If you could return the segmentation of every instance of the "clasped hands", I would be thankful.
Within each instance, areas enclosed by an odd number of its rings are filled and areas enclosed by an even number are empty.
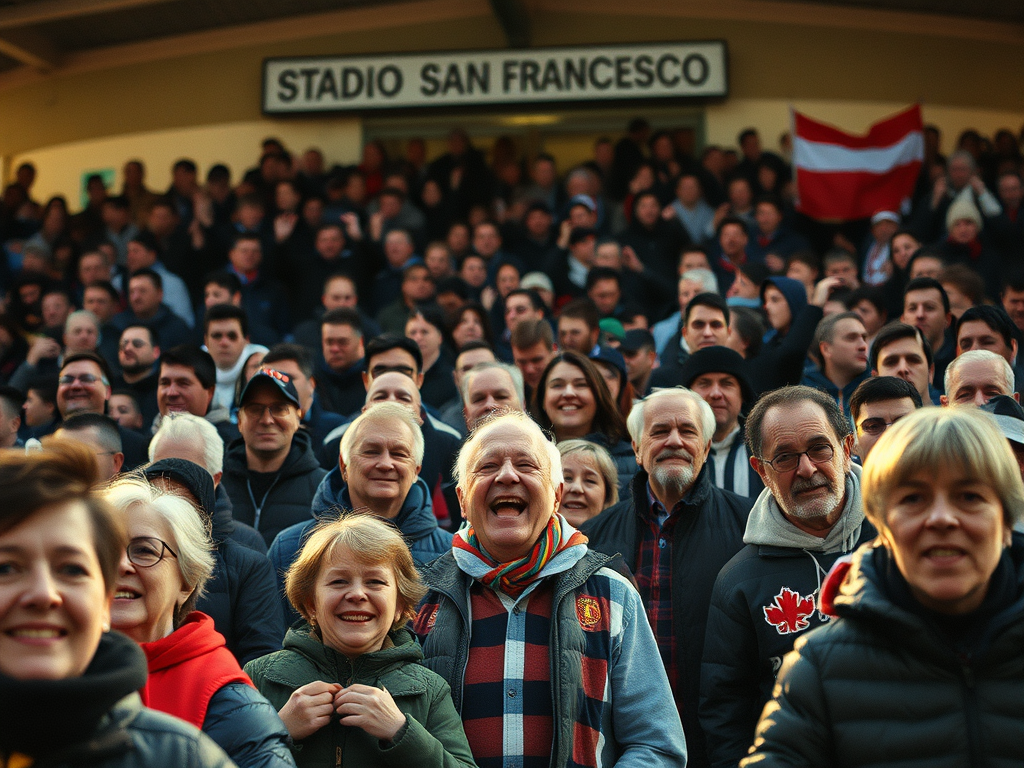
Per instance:
[[[329,723],[335,712],[339,715],[343,724],[360,728],[370,735],[382,741],[392,741],[406,722],[406,715],[399,710],[390,693],[385,689],[359,684],[344,687],[339,684],[316,681],[296,689],[279,713],[293,739],[299,742]]]

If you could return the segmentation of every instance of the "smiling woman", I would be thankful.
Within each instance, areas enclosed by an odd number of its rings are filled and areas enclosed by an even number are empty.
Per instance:
[[[97,468],[88,450],[79,444],[55,438],[42,452],[0,451],[0,495],[5,500],[0,512],[0,723],[0,765],[93,765],[101,768],[179,765],[220,767],[228,762],[223,752],[209,739],[174,718],[143,708],[135,692],[146,683],[146,659],[135,644],[122,635],[109,632],[110,608],[120,556],[127,542],[124,526],[114,510],[91,491]]]
[[[741,765],[893,765],[910,755],[929,764],[963,765],[1017,761],[1024,729],[1019,703],[1024,695],[1024,669],[1019,662],[1024,635],[1024,545],[1010,533],[1024,515],[1024,486],[1010,447],[992,420],[975,408],[923,408],[901,419],[882,435],[865,464],[862,489],[866,512],[881,534],[878,541],[859,548],[850,561],[838,564],[823,585],[820,609],[840,617],[806,636],[784,663],[775,688],[775,698],[765,708],[751,756]]]
[[[354,514],[320,525],[313,531],[286,576],[286,595],[307,624],[289,629],[282,650],[246,664],[247,673],[278,710],[296,744],[302,745],[296,760],[301,767],[340,764],[347,766],[410,765],[451,767],[474,765],[465,735],[445,682],[421,665],[422,652],[405,626],[425,592],[403,537],[387,523],[371,515]]]

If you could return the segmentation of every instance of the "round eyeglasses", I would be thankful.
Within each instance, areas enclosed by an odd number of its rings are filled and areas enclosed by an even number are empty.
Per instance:
[[[168,554],[175,558],[179,557],[164,541],[154,537],[138,537],[131,539],[126,549],[128,559],[134,565],[141,567],[152,567],[162,560]]]

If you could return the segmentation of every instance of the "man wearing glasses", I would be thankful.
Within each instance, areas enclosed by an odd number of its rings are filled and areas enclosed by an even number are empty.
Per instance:
[[[872,448],[885,431],[896,421],[922,406],[921,396],[913,385],[903,379],[887,376],[878,376],[866,380],[859,385],[850,398],[849,404],[856,435],[855,449],[862,465]]]
[[[263,537],[268,546],[283,528],[310,519],[313,496],[326,471],[320,467],[308,431],[299,430],[302,414],[298,393],[290,375],[263,366],[249,381],[239,397],[238,426],[242,438],[228,446],[224,460],[222,484],[232,502],[234,518],[255,528]]]
[[[62,419],[67,420],[70,416],[80,413],[104,414],[112,393],[110,370],[105,360],[95,352],[82,352],[65,357],[59,374],[56,402]],[[124,455],[123,471],[129,471],[147,462],[148,440],[137,432],[118,426]]]
[[[800,635],[829,620],[816,609],[820,585],[836,560],[876,535],[864,516],[860,487],[860,467],[852,462],[854,439],[849,422],[833,398],[818,390],[803,386],[789,386],[766,393],[752,409],[745,425],[750,462],[766,486],[751,509],[743,539],[746,546],[720,571],[712,596],[702,667],[700,716],[713,766],[736,765],[753,742],[756,723],[764,705],[769,699],[782,659]]]
[[[122,331],[118,345],[118,360],[122,373],[112,381],[112,390],[128,390],[134,393],[139,404],[144,429],[149,427],[159,411],[157,401],[160,349],[156,332],[144,325],[130,325]]]

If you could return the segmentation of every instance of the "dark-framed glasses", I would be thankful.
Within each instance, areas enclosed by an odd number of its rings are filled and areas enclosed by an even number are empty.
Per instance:
[[[77,381],[84,385],[90,385],[100,380],[105,384],[109,383],[106,380],[89,373],[83,373],[78,375],[68,374],[64,374],[59,378],[58,383],[67,386],[72,385]]]
[[[285,418],[291,414],[292,404],[284,402],[274,403],[275,404],[248,403],[241,406],[240,411],[244,412],[248,417],[257,420],[262,419],[265,412],[269,409],[272,417],[276,419],[280,419]]]
[[[833,446],[828,443],[821,443],[812,446],[805,451],[799,452],[789,452],[778,454],[773,460],[759,459],[764,463],[770,466],[777,472],[787,472],[796,469],[799,465],[801,458],[806,455],[813,464],[822,464],[831,460],[835,453]]]
[[[137,537],[130,540],[126,550],[129,561],[134,565],[141,567],[152,567],[162,560],[168,554],[175,558],[179,557],[164,541],[154,537]]]
[[[882,434],[888,428],[898,421],[902,416],[887,421],[879,417],[864,419],[857,427],[864,433],[875,436]]]

